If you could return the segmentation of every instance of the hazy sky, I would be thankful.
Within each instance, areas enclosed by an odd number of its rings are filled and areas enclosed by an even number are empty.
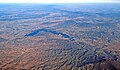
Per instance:
[[[79,3],[84,2],[120,2],[120,0],[0,0],[0,3],[78,3],[81,2]]]

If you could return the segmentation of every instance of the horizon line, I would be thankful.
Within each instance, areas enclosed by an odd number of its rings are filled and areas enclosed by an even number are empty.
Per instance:
[[[54,4],[55,3],[60,4],[64,3],[62,4],[66,3],[70,4],[68,3],[120,3],[120,1],[91,1],[89,2],[0,2],[1,3],[35,3],[38,4],[36,3],[40,4],[39,3],[43,4],[41,3],[46,4]]]

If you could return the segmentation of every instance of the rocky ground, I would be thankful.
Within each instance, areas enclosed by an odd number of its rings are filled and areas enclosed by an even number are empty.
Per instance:
[[[119,11],[120,5],[118,4],[70,4],[56,4],[51,5],[29,4],[1,4],[0,7],[0,70],[120,70],[120,24]],[[94,7],[94,10],[90,10],[93,9]]]

